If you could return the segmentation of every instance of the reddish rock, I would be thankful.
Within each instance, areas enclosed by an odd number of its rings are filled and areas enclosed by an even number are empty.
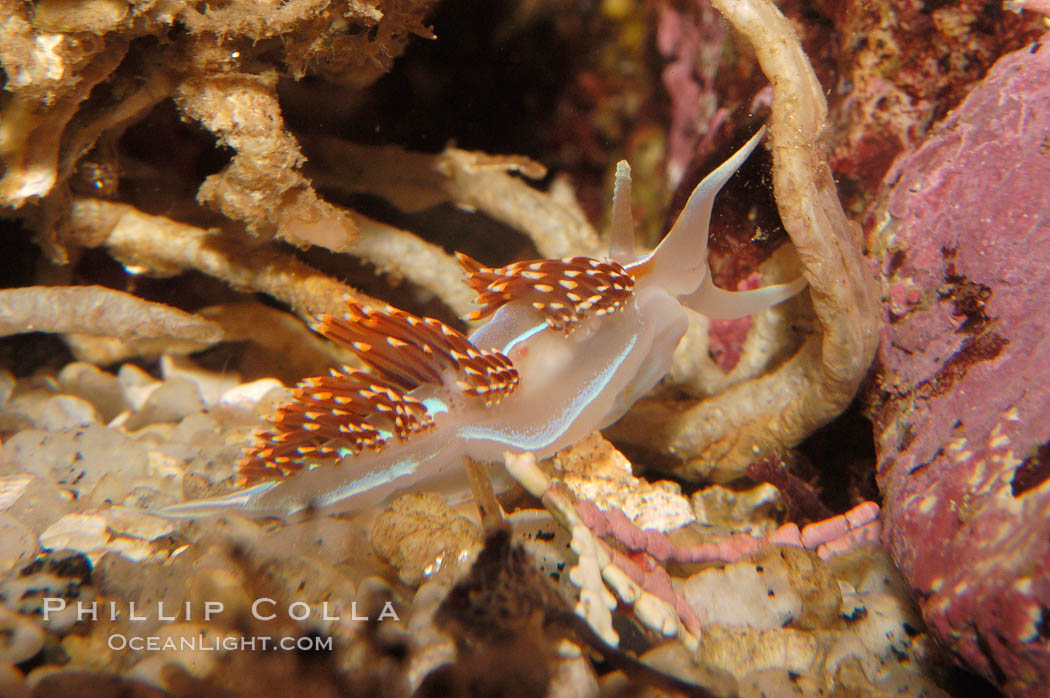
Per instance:
[[[945,114],[988,69],[998,57],[1037,38],[1043,30],[1039,15],[1004,11],[1002,3],[979,0],[956,0],[950,3],[921,0],[817,0],[816,7],[836,31],[827,31],[825,23],[811,21],[801,25],[807,53],[814,61],[823,84],[830,89],[832,142],[831,165],[837,176],[851,181],[860,191],[873,192],[898,154],[916,147],[931,123]],[[800,5],[812,12],[812,5]]]
[[[670,102],[670,124],[667,149],[667,164],[671,181],[676,184],[697,153],[700,138],[711,140],[727,117],[725,109],[720,109],[714,87],[727,32],[726,24],[709,3],[686,4],[678,8],[672,3],[659,5],[659,23],[656,37],[657,47],[662,57],[668,61],[661,74],[662,82]]]
[[[875,410],[879,484],[884,496],[884,542],[914,590],[930,628],[967,663],[1012,696],[1046,696],[1050,680],[1050,49],[1050,35],[1041,44],[1004,56],[919,149],[897,160],[886,179],[890,189],[880,209],[870,216],[873,244],[879,251],[888,319],[879,353],[881,401]]]
[[[711,319],[709,326],[709,353],[715,364],[723,371],[728,373],[737,365],[742,355],[743,345],[753,323],[751,316],[731,320]],[[754,289],[760,287],[762,277],[756,271],[737,283],[735,290],[741,291]]]

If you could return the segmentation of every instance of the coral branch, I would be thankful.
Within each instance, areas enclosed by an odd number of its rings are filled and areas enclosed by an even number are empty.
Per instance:
[[[45,67],[28,62],[23,66],[4,65],[8,78],[7,88],[18,87],[24,88],[6,101],[0,121],[0,158],[6,168],[0,182],[0,206],[19,207],[29,199],[47,195],[58,181],[59,156],[62,139],[58,137],[74,117],[81,102],[87,99],[94,87],[107,78],[122,60],[127,50],[127,43],[118,39],[107,45],[100,41],[83,43],[97,48],[95,54],[86,56],[71,47],[61,35],[31,37],[29,26],[20,18],[0,12],[0,25],[8,25],[0,34],[2,43],[17,40],[26,43],[25,52],[35,57],[42,53],[51,56]],[[74,80],[70,74],[66,84],[59,82],[75,62],[88,64],[78,70]],[[19,26],[24,28],[24,34],[18,31]]]
[[[826,423],[848,405],[875,355],[879,318],[873,279],[863,260],[859,227],[848,220],[841,207],[820,138],[824,128],[827,110],[822,89],[791,25],[769,0],[715,0],[714,5],[752,43],[763,70],[774,86],[773,107],[770,129],[774,162],[773,180],[780,215],[799,255],[823,336],[809,338],[796,355],[774,372],[729,389],[715,398],[687,407],[649,402],[639,405],[614,431],[616,437],[685,459],[682,475],[728,479],[740,475],[757,454],[799,443],[809,432]]]
[[[208,320],[159,303],[149,302],[126,293],[98,286],[52,287],[36,286],[0,290],[0,336],[25,332],[82,333],[128,339],[155,338],[175,338],[207,345],[221,340],[224,335],[220,326]]]
[[[73,242],[90,247],[105,246],[115,258],[129,267],[162,274],[194,269],[223,280],[238,288],[264,292],[286,303],[301,317],[310,320],[321,314],[341,315],[345,309],[344,297],[349,297],[370,305],[383,305],[268,245],[250,245],[245,241],[214,230],[206,230],[158,216],[147,215],[129,205],[89,198],[79,198],[74,201],[70,216],[70,235]]]
[[[289,385],[317,372],[319,367],[329,364],[344,365],[356,365],[356,356],[313,332],[294,315],[260,303],[250,302],[241,302],[207,307],[199,311],[200,315],[219,324],[223,328],[226,341],[249,340],[263,349],[267,357],[275,363],[268,364],[267,373]]]
[[[580,499],[575,504],[575,510],[580,520],[597,536],[610,537],[632,552],[645,554],[660,562],[672,561],[682,564],[692,564],[712,562],[732,562],[765,546],[775,544],[806,548],[825,558],[844,552],[865,542],[878,541],[880,530],[878,522],[879,506],[873,502],[864,502],[845,513],[807,526],[800,530],[792,523],[783,525],[764,539],[745,534],[734,534],[716,543],[708,543],[685,547],[676,546],[663,532],[640,528],[618,510],[602,511],[590,501]]]
[[[528,177],[542,176],[545,171],[541,165],[521,157],[497,156],[449,147],[437,155],[412,152],[400,148],[356,145],[336,138],[320,137],[303,141],[311,160],[310,174],[320,187],[370,193],[384,198],[405,211],[419,211],[443,202],[450,202],[471,210],[476,209],[528,235],[543,257],[558,258],[580,254],[595,255],[599,247],[598,236],[578,208],[533,188],[508,172],[519,171]]]
[[[698,637],[702,630],[700,620],[681,592],[673,588],[670,575],[652,557],[645,553],[629,557],[618,551],[611,550],[611,560],[613,565],[628,576],[636,584],[674,608],[686,629],[693,635]]]
[[[104,133],[114,131],[114,139],[123,131],[123,127],[137,120],[159,103],[170,96],[174,90],[173,76],[169,68],[162,63],[167,56],[155,56],[143,75],[114,78],[112,91],[122,96],[116,103],[88,103],[71,124],[64,136],[64,145],[58,170],[60,180],[65,180],[71,175],[83,156],[89,152]]]
[[[443,301],[459,316],[467,316],[474,308],[474,294],[464,282],[464,273],[458,261],[439,246],[428,242],[408,232],[355,213],[354,218],[358,225],[357,241],[349,253],[372,264],[381,272],[392,274],[408,280],[432,293]]]
[[[352,244],[357,227],[345,212],[320,199],[309,182],[298,169],[304,160],[295,138],[285,129],[276,93],[277,73],[269,72],[260,75],[238,74],[192,78],[181,83],[176,91],[176,103],[186,115],[198,121],[238,153],[221,173],[208,177],[199,189],[198,200],[213,207],[232,219],[245,222],[250,232],[266,235],[274,233],[296,244],[314,244],[338,251],[347,250]]]
[[[690,618],[682,616],[678,609],[680,601],[676,593],[672,593],[673,603],[667,601],[643,585],[650,581],[656,584],[666,580],[656,575],[647,576],[633,563],[625,568],[619,566],[614,550],[606,543],[597,539],[591,529],[578,514],[571,496],[563,489],[555,486],[539,468],[532,453],[516,455],[507,452],[505,456],[505,464],[511,476],[533,495],[539,497],[549,512],[567,529],[573,533],[574,549],[580,556],[580,570],[572,578],[574,582],[589,589],[586,601],[582,596],[577,610],[605,640],[615,642],[608,616],[607,604],[601,601],[608,592],[593,576],[595,565],[601,573],[601,579],[612,587],[620,601],[631,607],[641,623],[669,637],[678,636],[687,646],[695,649],[699,641],[689,628],[698,626],[694,616]],[[641,583],[635,581],[631,576],[640,577]]]
[[[807,526],[802,531],[793,523],[782,526],[764,539],[737,533],[718,542],[680,547],[661,531],[639,528],[619,509],[601,510],[593,502],[572,496],[554,483],[539,469],[532,454],[513,455],[507,452],[504,461],[510,474],[532,494],[540,498],[546,509],[573,534],[573,548],[580,556],[580,566],[573,569],[572,581],[582,588],[577,610],[607,642],[615,642],[604,586],[596,580],[596,570],[600,570],[601,578],[644,625],[667,636],[678,636],[688,646],[697,644],[701,628],[698,616],[681,591],[673,586],[663,563],[691,564],[734,561],[770,545],[783,545],[814,550],[823,560],[868,542],[878,542],[881,529],[878,519],[879,507],[871,502],[866,502],[839,516]],[[627,552],[613,546],[600,538],[608,538]]]

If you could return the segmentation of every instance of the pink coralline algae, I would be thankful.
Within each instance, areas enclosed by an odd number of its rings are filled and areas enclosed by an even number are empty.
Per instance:
[[[1040,18],[1031,13],[1004,12],[1002,4],[973,0],[958,0],[948,3],[912,2],[879,3],[862,0],[827,2],[820,0],[817,4],[836,31],[828,32],[821,23],[809,22],[806,49],[816,65],[836,65],[834,73],[822,76],[824,84],[835,86],[830,96],[832,128],[836,133],[830,159],[835,173],[866,191],[875,189],[897,155],[916,148],[928,127],[963,96],[966,90],[985,73],[998,56],[1020,47],[1041,34]]]
[[[669,62],[662,72],[662,80],[671,103],[671,125],[668,147],[668,170],[672,183],[676,183],[694,157],[701,139],[710,137],[727,115],[718,106],[714,90],[714,82],[726,34],[725,27],[716,11],[706,3],[699,3],[680,9],[671,4],[661,5],[657,42],[658,50]]]
[[[710,345],[709,349],[712,359],[719,368],[726,372],[731,371],[737,364],[741,358],[744,342],[752,325],[752,318],[749,316],[744,318],[728,319],[711,319],[709,330]],[[742,291],[758,288],[761,284],[761,274],[753,273],[736,284],[736,291]]]
[[[1050,313],[1050,60],[1050,36],[1041,43],[1002,57],[983,80],[917,150],[900,158],[887,176],[888,195],[869,219],[883,277],[887,319],[880,349],[880,402],[875,409],[879,482],[884,498],[884,542],[914,590],[930,628],[967,663],[1012,696],[1045,696],[1050,675]]]

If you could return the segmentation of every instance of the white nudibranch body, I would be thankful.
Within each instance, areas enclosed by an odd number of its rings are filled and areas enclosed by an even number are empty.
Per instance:
[[[707,234],[714,197],[762,139],[761,131],[697,186],[668,234],[652,253],[637,258],[630,210],[630,169],[624,161],[618,164],[608,260],[579,257],[517,263],[492,269],[460,254],[481,307],[469,319],[489,319],[468,338],[436,320],[417,317],[391,307],[373,311],[350,301],[348,317],[322,317],[317,331],[357,354],[373,371],[367,374],[348,367],[298,384],[292,400],[281,407],[238,467],[246,487],[224,496],[182,503],[156,512],[171,517],[194,517],[234,510],[257,515],[289,517],[307,512],[357,509],[386,501],[396,492],[412,488],[465,489],[464,458],[501,463],[505,451],[547,457],[615,421],[662,378],[687,327],[686,307],[711,317],[729,318],[747,315],[791,297],[805,286],[803,280],[738,293],[714,287],[707,261]]]

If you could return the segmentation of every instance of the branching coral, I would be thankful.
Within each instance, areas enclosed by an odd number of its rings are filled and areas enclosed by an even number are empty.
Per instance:
[[[474,308],[473,300],[474,295],[466,284],[462,283],[462,267],[456,259],[437,245],[428,242],[411,233],[359,214],[355,216],[358,227],[357,239],[352,254],[373,264],[378,271],[406,279],[431,292],[446,303],[457,315],[464,316]]]
[[[543,257],[556,258],[580,254],[595,254],[599,247],[598,237],[571,195],[556,186],[548,195],[536,190],[509,173],[517,171],[531,178],[541,177],[547,172],[542,165],[521,157],[494,156],[449,147],[437,155],[410,152],[394,147],[381,148],[356,145],[332,138],[319,138],[307,143],[314,166],[320,168],[314,178],[322,185],[353,192],[365,192],[381,196],[405,211],[418,211],[443,202],[450,202],[469,210],[479,210],[529,236]]]
[[[343,296],[364,298],[361,294],[300,262],[293,257],[267,246],[254,245],[216,230],[206,230],[158,216],[150,216],[130,206],[98,199],[83,198],[73,202],[70,218],[70,238],[85,247],[105,246],[113,256],[130,268],[143,271],[172,274],[187,269],[195,269],[224,280],[238,288],[265,292],[285,302],[304,318],[325,313],[342,313]]]
[[[217,209],[231,219],[245,222],[249,231],[276,234],[292,242],[314,244],[340,251],[350,248],[356,227],[347,213],[320,199],[298,168],[304,160],[295,139],[287,130],[282,119],[276,93],[277,73],[273,71],[257,75],[231,73],[215,77],[192,78],[182,82],[176,93],[176,102],[186,115],[199,121],[237,153],[223,171],[207,178],[199,189],[198,200]]]
[[[170,337],[193,341],[205,346],[221,340],[223,336],[221,328],[213,322],[164,305],[145,301],[129,294],[95,286],[73,287],[27,287],[0,291],[0,336],[21,332],[74,332],[132,339]]]
[[[305,0],[277,5],[235,2],[204,8],[187,4],[133,7],[98,0],[74,10],[59,2],[43,3],[34,9],[17,3],[3,3],[3,65],[8,78],[0,127],[0,154],[4,165],[0,204],[20,210],[53,260],[69,261],[68,249],[104,245],[132,271],[158,276],[195,268],[241,289],[265,292],[288,303],[303,318],[339,309],[342,295],[363,296],[275,250],[238,239],[239,226],[264,239],[275,235],[296,245],[317,245],[359,256],[382,272],[411,282],[442,300],[458,315],[471,311],[471,296],[455,258],[422,238],[323,201],[300,168],[305,160],[278,104],[277,83],[283,73],[299,78],[309,70],[358,90],[386,72],[411,35],[433,37],[422,21],[431,1],[399,3],[321,3]],[[416,210],[444,200],[483,211],[531,233],[544,254],[559,256],[596,248],[597,238],[563,183],[545,195],[507,173],[509,169],[541,177],[545,168],[527,159],[451,149],[437,158],[390,149],[357,149],[365,155],[353,162],[369,173],[357,189],[376,190],[404,208]],[[84,191],[114,199],[123,179],[147,178],[147,186],[185,187],[178,174],[123,156],[117,145],[126,128],[169,97],[185,119],[198,122],[234,153],[228,165],[199,184],[197,200],[233,221],[224,235],[180,222],[203,218],[187,201],[177,199],[167,217],[147,215],[127,203],[76,197]],[[431,181],[415,187],[412,169],[401,175],[409,190],[384,187],[384,163],[393,163],[396,181],[399,160],[428,168]],[[319,155],[312,171],[324,185],[346,172]],[[147,36],[165,37],[161,43],[135,40]],[[177,21],[189,32],[169,34]]]
[[[39,207],[38,226],[53,258],[64,259],[61,225],[67,204],[68,181],[83,158],[102,136],[114,143],[130,121],[172,94],[185,115],[198,121],[237,151],[229,167],[203,184],[199,198],[256,232],[268,235],[275,232],[295,242],[346,249],[355,228],[348,214],[320,200],[297,169],[302,160],[295,140],[282,121],[276,95],[277,69],[301,78],[309,68],[357,89],[368,85],[385,72],[413,34],[432,38],[422,19],[432,0],[400,3],[334,3],[302,0],[286,3],[233,2],[204,8],[185,2],[128,6],[108,0],[96,0],[73,7],[63,1],[37,3],[36,7],[11,1],[0,4],[0,60],[8,77],[0,130],[0,152],[5,168],[0,185],[0,205],[17,208],[29,204]],[[137,41],[152,36],[161,42]]]
[[[764,72],[774,85],[773,109],[770,126],[774,163],[773,182],[780,215],[800,257],[823,336],[808,338],[796,355],[770,374],[732,387],[715,398],[683,407],[651,401],[640,405],[612,430],[616,437],[657,450],[666,450],[686,461],[684,473],[725,479],[740,475],[758,452],[796,444],[819,425],[826,423],[848,405],[875,355],[879,319],[873,277],[863,262],[860,229],[846,218],[837,195],[821,139],[827,112],[823,91],[789,23],[772,4],[764,0],[717,0],[714,4],[752,44]]]
[[[585,618],[606,641],[615,644],[619,640],[612,627],[611,612],[616,606],[606,584],[625,605],[629,606],[643,625],[665,636],[677,636],[689,647],[695,647],[701,632],[700,622],[694,609],[683,595],[680,584],[674,584],[664,565],[670,562],[685,565],[713,562],[729,563],[777,546],[809,549],[825,560],[867,543],[877,542],[881,531],[878,505],[868,501],[841,515],[808,525],[801,530],[793,523],[782,526],[763,539],[744,534],[734,534],[716,542],[680,545],[660,530],[639,528],[620,508],[599,509],[593,502],[572,496],[561,481],[554,481],[541,471],[532,454],[514,455],[508,452],[505,457],[507,469],[516,480],[541,501],[557,521],[572,532],[572,547],[580,562],[571,572],[571,581],[581,590],[576,612]],[[838,606],[837,600],[830,610],[833,616]]]
[[[125,56],[128,42],[118,39],[108,45],[101,38],[90,36],[71,40],[61,34],[36,31],[10,2],[0,9],[0,44],[4,45],[3,66],[8,76],[7,91],[0,128],[0,153],[6,169],[0,182],[0,205],[18,207],[31,198],[48,194],[57,183],[61,141],[56,135],[63,131],[96,85],[107,79]]]
[[[581,588],[581,596],[576,611],[588,620],[606,642],[615,643],[619,640],[611,625],[610,609],[615,607],[615,600],[603,583],[611,585],[620,600],[631,607],[645,625],[668,637],[680,636],[687,645],[696,646],[697,639],[687,628],[686,619],[680,618],[675,606],[643,589],[613,562],[613,550],[595,539],[576,511],[571,496],[562,488],[557,486],[537,467],[535,458],[529,453],[518,456],[507,453],[506,466],[511,475],[532,494],[539,498],[560,523],[573,532],[574,550],[579,556],[579,566],[573,570],[573,582]]]

